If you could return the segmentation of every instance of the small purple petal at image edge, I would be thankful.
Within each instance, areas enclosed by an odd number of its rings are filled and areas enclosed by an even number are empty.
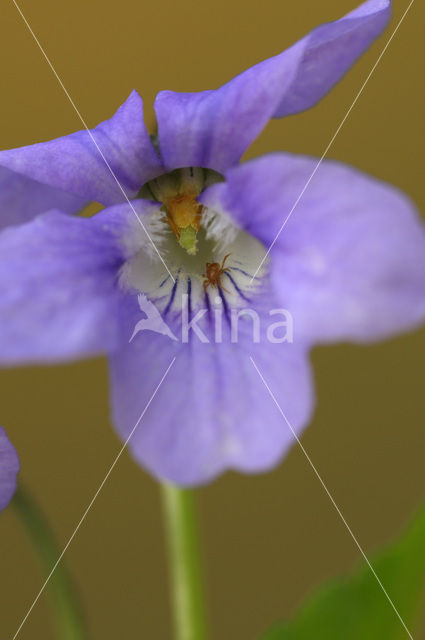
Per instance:
[[[17,485],[17,476],[20,468],[18,456],[13,446],[9,440],[4,429],[0,426],[0,511],[4,509],[9,503],[15,492]]]

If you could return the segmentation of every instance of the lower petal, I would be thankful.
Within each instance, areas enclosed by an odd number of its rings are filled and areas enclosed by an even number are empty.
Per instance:
[[[128,445],[134,458],[157,477],[181,485],[194,485],[206,482],[229,468],[251,473],[265,471],[278,464],[293,442],[293,435],[272,400],[252,362],[251,357],[262,372],[294,430],[299,433],[312,415],[313,395],[309,362],[304,348],[290,344],[255,343],[245,336],[240,343],[231,343],[225,334],[222,343],[214,343],[204,324],[199,324],[211,342],[203,343],[195,336],[186,344],[151,331],[140,332],[111,358],[110,373],[114,423],[124,442],[131,435]],[[129,340],[140,316],[133,299],[129,298],[123,333]],[[151,397],[174,358],[174,362],[156,394]],[[145,408],[146,413],[134,429]],[[182,337],[174,326],[176,336]]]

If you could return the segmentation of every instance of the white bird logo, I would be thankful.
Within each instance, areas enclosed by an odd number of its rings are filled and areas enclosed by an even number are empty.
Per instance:
[[[135,327],[129,342],[131,342],[138,332],[148,330],[153,331],[167,336],[173,340],[178,342],[178,339],[167,324],[165,323],[155,305],[143,294],[138,294],[138,301],[141,311],[145,313],[147,317],[138,322]]]

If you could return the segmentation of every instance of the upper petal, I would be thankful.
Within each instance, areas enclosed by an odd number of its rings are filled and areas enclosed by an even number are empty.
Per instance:
[[[84,199],[65,191],[47,186],[8,169],[0,166],[0,229],[9,226],[27,222],[39,214],[56,207],[66,213],[74,213],[84,207],[85,203]]]
[[[126,195],[133,198],[143,184],[163,171],[162,165],[152,145],[143,120],[143,103],[137,92],[133,91],[127,100],[118,110],[112,118],[100,124],[89,132],[84,130],[47,142],[0,152],[0,165],[46,185],[69,192],[85,200],[94,200],[106,205],[124,201]],[[60,208],[60,201],[50,206]]]
[[[261,131],[270,118],[284,116],[304,110],[316,104],[341,78],[354,62],[383,30],[389,20],[391,7],[391,0],[369,0],[337,22],[322,25],[283,53],[260,63],[244,72],[217,90],[197,93],[180,93],[165,91],[159,93],[155,103],[159,132],[159,140],[162,158],[167,170],[188,166],[199,166],[223,172],[237,163],[244,152]]]
[[[113,349],[117,343],[117,313],[121,295],[117,283],[120,268],[126,257],[126,248],[122,243],[122,232],[134,215],[126,203],[103,211],[93,218],[74,218],[58,212],[49,212],[26,224],[4,230],[0,235],[0,361],[7,364],[23,362],[51,361],[89,356]],[[144,201],[132,203],[139,214],[143,213]]]
[[[122,326],[127,343],[112,356],[110,374],[114,422],[123,440],[128,438],[146,408],[145,413],[130,439],[128,444],[134,458],[158,478],[180,485],[194,485],[205,483],[229,468],[251,473],[269,470],[280,461],[294,441],[293,435],[271,399],[251,361],[252,356],[262,372],[294,429],[299,433],[311,417],[313,402],[312,378],[306,350],[302,345],[288,344],[254,343],[248,335],[252,328],[247,322],[247,335],[242,335],[236,344],[231,342],[224,326],[222,343],[214,343],[214,330],[208,327],[208,321],[205,317],[198,325],[211,342],[203,343],[194,335],[187,345],[149,330],[139,332],[132,342],[128,342],[142,314],[130,297]],[[149,401],[175,356],[175,361],[160,388],[148,406]],[[182,338],[177,322],[172,325],[175,335]],[[263,318],[263,322],[273,322],[270,318]]]
[[[384,30],[391,16],[391,0],[368,0],[341,19],[334,22],[321,25],[309,34],[304,40],[306,44],[303,57],[290,87],[282,97],[272,117],[281,117],[297,113],[312,107],[324,97],[349,69],[359,57]]]
[[[16,452],[13,446],[9,440],[4,429],[0,426],[0,511],[6,507],[13,495],[16,489],[17,479],[17,475],[19,471],[19,460]]]
[[[311,341],[354,340],[365,341],[385,337],[417,326],[425,320],[425,230],[414,206],[406,196],[393,187],[336,162],[327,161],[322,163],[300,199],[302,193],[317,166],[317,159],[280,154],[274,154],[249,162],[228,172],[227,182],[213,186],[202,197],[207,206],[221,208],[234,217],[241,226],[270,246],[283,224],[287,221],[270,253],[272,274],[282,303],[293,315],[295,335]]]

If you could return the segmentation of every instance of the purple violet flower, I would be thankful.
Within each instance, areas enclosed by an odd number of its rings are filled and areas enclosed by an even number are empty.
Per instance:
[[[323,162],[273,247],[267,251],[316,166],[316,159],[277,152],[240,165],[239,159],[270,118],[288,116],[312,107],[324,96],[384,29],[390,17],[391,0],[369,0],[340,20],[320,26],[288,50],[249,69],[215,91],[187,94],[162,91],[155,101],[159,137],[155,147],[144,126],[142,100],[134,91],[113,117],[90,131],[104,158],[86,130],[42,144],[0,152],[0,224],[6,227],[0,235],[0,360],[5,364],[64,361],[108,353],[114,423],[125,441],[175,355],[175,362],[129,445],[135,458],[156,476],[185,486],[207,481],[229,468],[252,473],[273,467],[290,447],[293,437],[259,379],[250,359],[262,370],[276,398],[297,433],[310,421],[314,402],[308,353],[313,344],[343,340],[368,342],[419,326],[425,317],[425,231],[412,204],[400,191],[336,162]],[[107,207],[90,219],[69,216],[94,199]],[[154,331],[140,331],[141,309],[156,322]],[[284,321],[271,326],[274,312],[284,309],[291,314]],[[193,324],[185,341],[183,316]],[[237,341],[233,339],[234,316],[238,323]],[[122,188],[118,185],[104,161],[105,158]],[[255,333],[257,320],[261,328],[261,339]],[[285,338],[276,336],[285,327]]]
[[[8,504],[16,489],[17,481],[17,475],[19,471],[19,460],[16,452],[13,446],[9,440],[4,429],[0,426],[0,511],[4,509]]]

